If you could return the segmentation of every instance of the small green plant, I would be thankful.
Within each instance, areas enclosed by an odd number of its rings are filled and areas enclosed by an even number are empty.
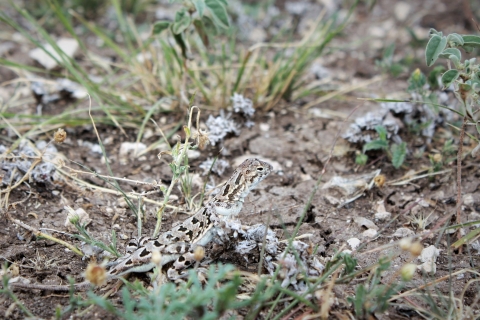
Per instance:
[[[235,272],[233,265],[210,265],[206,278],[206,283],[202,283],[195,270],[191,270],[188,280],[178,285],[169,282],[160,286],[154,285],[154,290],[148,290],[139,282],[127,283],[128,287],[123,288],[122,295],[124,310],[120,311],[107,298],[95,295],[92,291],[88,293],[89,300],[85,302],[85,306],[95,304],[118,317],[129,320],[142,319],[218,319],[228,310],[233,310],[248,306],[255,310],[255,305],[271,299],[273,292],[277,292],[277,286],[266,288],[264,279],[259,283],[256,291],[246,300],[238,300],[237,295],[242,281],[239,273]]]
[[[71,211],[73,216],[70,221],[75,227],[79,231],[79,235],[74,235],[74,237],[86,243],[100,248],[112,254],[117,257],[121,256],[117,249],[117,243],[116,234],[114,230],[112,230],[112,240],[111,244],[107,245],[101,241],[97,240],[89,234],[86,229],[86,225],[80,223],[79,217],[75,213],[72,208],[68,207],[66,208]]]
[[[367,143],[363,147],[363,153],[357,154],[356,159],[356,164],[365,164],[368,159],[366,152],[370,150],[378,150],[385,151],[391,160],[394,167],[398,169],[404,162],[406,157],[407,151],[406,144],[407,143],[403,142],[399,144],[394,143],[390,145],[387,136],[387,129],[383,126],[379,125],[374,128],[378,134],[378,139],[373,140]]]
[[[462,62],[462,54],[459,48],[461,48],[467,53],[473,52],[475,48],[480,48],[480,36],[472,35],[460,35],[455,33],[445,36],[434,29],[430,29],[430,39],[426,47],[425,54],[426,64],[430,67],[440,58],[447,59],[448,70],[442,75],[441,80],[444,88],[452,86],[456,97],[460,104],[460,110],[455,110],[444,107],[460,115],[463,119],[459,137],[457,156],[457,223],[461,224],[461,202],[462,198],[461,185],[461,171],[463,155],[463,142],[467,125],[474,125],[480,135],[480,123],[478,113],[480,109],[480,65],[476,62],[476,58],[464,59]],[[471,152],[474,156],[480,149],[480,144]]]
[[[454,161],[455,159],[455,154],[457,150],[457,148],[454,144],[454,143],[453,139],[448,139],[450,140],[445,141],[444,145],[440,153],[435,154],[429,156],[430,162],[432,167],[431,168],[430,172],[437,172],[443,169],[444,166]]]
[[[391,282],[387,284],[382,284],[381,282],[383,273],[389,269],[391,264],[391,258],[383,257],[379,259],[378,264],[370,276],[369,284],[359,284],[356,289],[355,296],[346,298],[353,305],[356,317],[356,319],[370,319],[373,314],[380,314],[386,311],[390,305],[389,301],[391,297],[399,292],[404,286],[406,281],[411,279],[415,270],[414,266],[413,271],[409,270],[403,270],[407,268],[402,268],[401,275],[401,281],[397,282]]]
[[[218,29],[226,29],[230,27],[229,17],[227,11],[227,0],[196,0],[192,1],[181,1],[184,7],[177,11],[173,22],[167,21],[157,21],[153,27],[153,35],[158,35],[168,28],[172,33],[176,42],[181,49],[183,57],[187,60],[188,56],[187,51],[189,47],[186,35],[187,30],[191,27],[195,29],[204,45],[208,48],[210,42],[209,38],[216,35]]]
[[[8,273],[7,263],[6,263],[2,265],[2,269],[0,270],[2,283],[2,288],[0,288],[0,296],[5,296],[11,299],[18,307],[23,313],[25,315],[30,318],[31,318],[35,317],[33,313],[23,305],[23,304],[9,287],[8,285],[10,277]],[[2,315],[7,318],[10,316],[6,313],[9,311]]]
[[[386,47],[383,52],[382,58],[380,59],[375,60],[375,65],[379,67],[382,71],[382,72],[391,74],[393,77],[397,77],[399,75],[403,72],[404,68],[400,63],[394,62],[393,57],[394,57],[395,45],[393,42],[392,44]]]

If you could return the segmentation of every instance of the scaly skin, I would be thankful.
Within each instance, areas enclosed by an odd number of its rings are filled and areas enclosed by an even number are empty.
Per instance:
[[[204,247],[212,241],[220,242],[229,240],[220,239],[222,234],[226,234],[222,229],[223,217],[231,217],[237,215],[241,210],[245,199],[252,189],[269,175],[272,170],[272,165],[257,159],[253,158],[246,160],[239,166],[213,199],[207,203],[192,216],[179,225],[153,239],[144,237],[139,241],[132,239],[127,246],[127,254],[117,259],[115,265],[107,274],[107,281],[132,272],[146,272],[157,266],[151,261],[154,250],[161,254],[160,266],[175,261],[167,273],[169,279],[176,279],[184,277],[188,274],[182,271],[194,263],[193,250],[198,246]],[[70,291],[70,285],[50,285],[26,284],[15,282],[10,284],[11,288],[33,289],[56,291]],[[74,285],[74,290],[85,290],[91,286],[90,282],[86,281]]]

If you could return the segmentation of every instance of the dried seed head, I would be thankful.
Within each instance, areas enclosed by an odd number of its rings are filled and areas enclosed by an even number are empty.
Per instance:
[[[385,184],[386,179],[385,175],[379,175],[375,177],[374,180],[375,185],[380,188]]]
[[[407,263],[409,264],[406,264],[402,267],[400,272],[402,280],[405,281],[410,281],[413,277],[417,268],[417,266],[416,265],[412,263]]]
[[[158,250],[154,250],[152,253],[152,256],[151,261],[158,266],[160,266],[161,260],[161,255],[159,251]]]
[[[14,263],[8,268],[7,273],[8,273],[13,277],[17,277],[19,274],[19,268],[18,264]]]
[[[87,267],[85,272],[85,276],[88,281],[97,286],[99,286],[105,283],[107,278],[106,269],[103,265],[99,265],[95,262],[91,262]]]
[[[412,239],[410,238],[404,238],[399,241],[399,245],[402,250],[406,251],[410,250],[412,243]]]
[[[423,246],[421,243],[422,242],[416,241],[418,242],[413,243],[410,247],[409,251],[413,256],[418,257],[421,253],[424,247]]]
[[[67,134],[63,129],[59,128],[54,134],[54,141],[59,144],[64,142],[67,136]]]
[[[195,135],[195,138],[197,141],[198,148],[201,150],[204,150],[205,148],[210,142],[207,132],[200,129],[199,129]]]
[[[203,247],[199,246],[195,248],[194,253],[194,259],[198,262],[200,262],[205,256],[205,249]]]
[[[438,163],[442,162],[443,158],[442,160],[442,155],[437,153],[437,155],[436,153],[433,157],[433,161],[436,163]]]

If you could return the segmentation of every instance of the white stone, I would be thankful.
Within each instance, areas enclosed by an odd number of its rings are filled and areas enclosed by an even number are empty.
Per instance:
[[[43,66],[48,70],[55,68],[59,64],[54,59],[41,48],[36,48],[31,50],[29,54],[30,57],[35,60]],[[73,57],[77,50],[79,46],[78,42],[74,39],[68,38],[60,38],[56,43],[59,48],[69,57]],[[49,44],[45,44],[43,48],[47,51],[59,61],[62,61],[62,59],[53,47]]]
[[[436,263],[432,261],[429,261],[424,263],[419,266],[418,265],[418,269],[422,270],[427,273],[435,274],[436,272]]]
[[[473,195],[470,193],[463,195],[463,204],[467,206],[473,206],[475,201],[474,200]]]
[[[410,229],[402,227],[403,228],[398,228],[392,236],[402,238],[411,236],[415,235],[414,231]]]
[[[440,250],[435,247],[436,246],[431,245],[430,246],[423,249],[419,258],[422,262],[425,262],[433,260],[434,262],[436,259],[436,257],[438,257],[440,253]]]
[[[391,213],[389,212],[383,211],[385,212],[378,212],[374,214],[376,215],[374,215],[376,219],[381,220],[386,220],[390,218],[391,217]]]
[[[189,159],[195,159],[199,158],[201,154],[200,151],[196,150],[193,150],[191,149],[187,151],[187,155]]]
[[[352,249],[353,250],[354,250],[360,245],[361,241],[357,238],[351,238],[347,240],[347,242],[350,246]]]
[[[66,206],[65,208],[67,211],[67,215],[65,223],[65,227],[70,231],[72,232],[77,230],[75,226],[70,220],[77,217],[80,225],[88,225],[92,220],[84,209],[80,208],[76,210],[74,210],[71,208]]]
[[[406,2],[397,2],[395,6],[394,11],[395,16],[398,21],[405,21],[409,15],[411,6]]]
[[[362,217],[355,217],[354,219],[355,223],[361,227],[365,227],[369,229],[373,229],[378,230],[378,228],[373,221],[370,220],[366,218]]]
[[[260,130],[266,132],[270,130],[270,125],[266,123],[261,123],[259,126]]]
[[[123,142],[120,147],[119,153],[119,157],[120,163],[125,164],[127,163],[127,159],[129,158],[133,159],[147,148],[145,144],[138,142]]]
[[[248,35],[249,40],[255,43],[264,42],[267,38],[267,34],[264,28],[258,27],[251,30],[249,36]]]
[[[369,229],[365,231],[362,234],[363,237],[370,238],[374,238],[377,234],[378,233],[376,229]]]

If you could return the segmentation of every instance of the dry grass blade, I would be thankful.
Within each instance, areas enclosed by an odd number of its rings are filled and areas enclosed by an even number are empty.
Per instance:
[[[62,245],[66,247],[78,255],[82,257],[85,255],[77,248],[75,246],[48,234],[46,234],[33,227],[32,227],[17,219],[12,218],[8,211],[6,213],[7,218],[14,223],[27,230],[33,233],[36,237],[41,238],[45,238],[45,239],[53,241]]]

